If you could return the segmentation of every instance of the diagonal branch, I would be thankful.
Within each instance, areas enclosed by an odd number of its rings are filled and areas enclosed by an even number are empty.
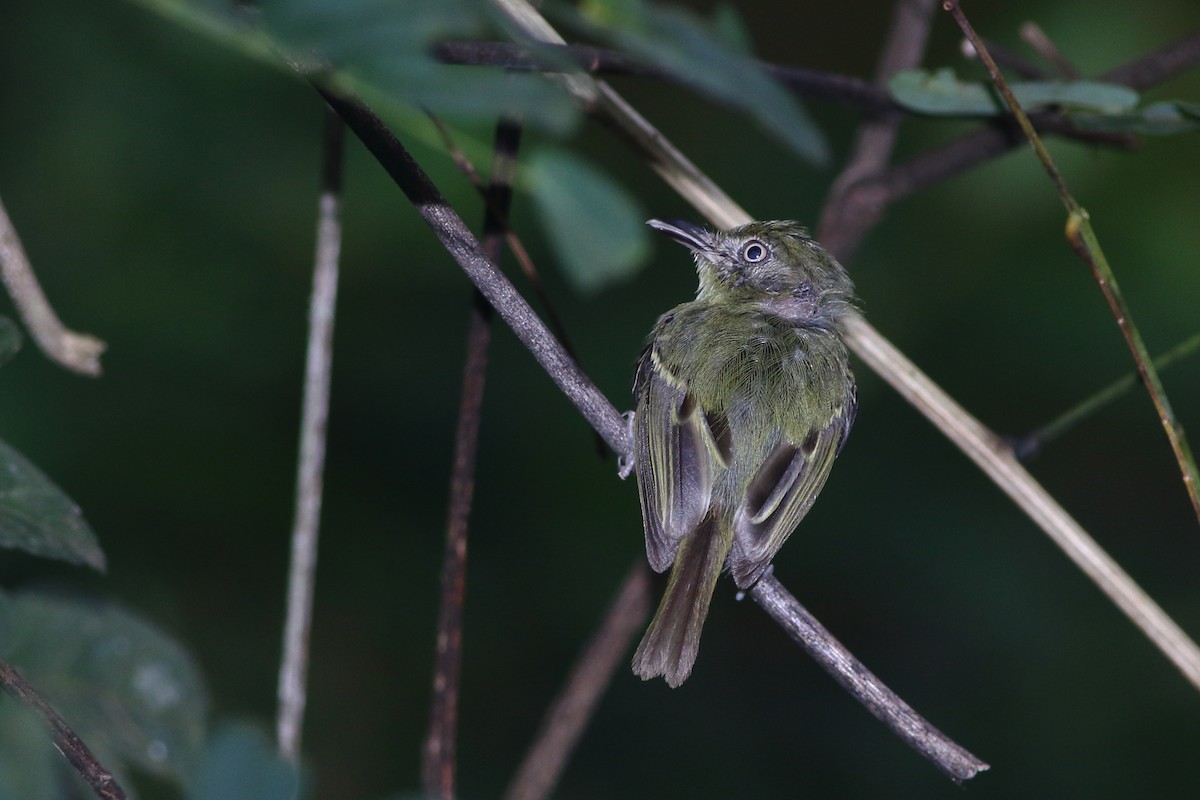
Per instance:
[[[96,795],[104,800],[125,800],[127,795],[112,775],[95,757],[87,747],[62,718],[24,679],[13,667],[4,661],[0,661],[0,687],[15,698],[34,710],[49,728],[55,746],[93,789]]]
[[[617,454],[627,456],[631,445],[625,420],[574,363],[510,283],[487,257],[479,243],[404,147],[377,117],[361,105],[318,88],[322,95],[381,164],[413,204],[443,245],[489,302],[555,382]],[[852,669],[857,662],[848,654],[821,665],[837,669]],[[933,759],[957,746],[947,740],[946,746],[922,748],[923,754]],[[888,709],[900,717],[912,712],[905,706]],[[765,607],[772,612],[786,612],[789,606],[782,604]],[[927,726],[928,735],[944,738],[934,727]],[[781,626],[792,625],[791,619],[776,619]],[[938,763],[939,769],[950,770],[952,765]],[[849,688],[856,684],[850,681],[843,684]],[[831,639],[829,647],[839,647]],[[980,770],[984,762],[977,762]]]

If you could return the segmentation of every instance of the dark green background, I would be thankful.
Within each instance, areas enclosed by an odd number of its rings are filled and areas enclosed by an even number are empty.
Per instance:
[[[121,2],[5,2],[0,10],[0,193],[62,319],[109,342],[102,380],[82,379],[51,365],[30,346],[0,372],[0,435],[42,467],[81,504],[110,557],[104,577],[6,552],[0,558],[3,586],[70,585],[124,602],[189,644],[210,680],[215,715],[272,718],[283,604],[323,106],[308,86]],[[719,590],[694,676],[677,692],[620,671],[562,782],[558,797],[1163,797],[1189,794],[1200,723],[1200,696],[994,486],[879,379],[860,366],[860,419],[822,499],[778,559],[776,574],[838,637],[919,711],[994,767],[959,790],[869,717],[728,583]],[[356,142],[347,165],[344,253],[306,745],[319,798],[371,798],[416,789],[419,745],[426,723],[446,489],[469,296],[468,283],[411,208]],[[510,334],[498,328],[489,373],[470,557],[460,752],[462,797],[496,797],[513,771],[548,701],[642,545],[635,487],[597,457],[589,429]],[[897,205],[849,264],[872,322],[991,428],[1017,434],[1042,423],[1131,368],[1128,355],[1093,281],[1062,240],[1063,209],[1026,148]],[[1034,474],[1186,629],[1200,632],[1200,535],[1150,403],[1139,390],[1084,422],[1033,463]],[[1132,155],[1054,141],[1051,150],[1094,221],[1150,348],[1157,353],[1198,330],[1200,147],[1195,136],[1148,140]],[[624,79],[617,86],[755,216],[815,220],[832,175],[799,163],[742,119],[668,86]],[[595,296],[575,295],[557,274],[523,196],[516,197],[515,222],[545,274],[588,372],[620,409],[628,406],[633,359],[657,314],[692,294],[695,280],[682,251],[658,241],[652,266],[630,283]],[[1032,14],[1084,71],[1093,74],[1196,30],[1200,19],[1195,0],[1110,1],[968,5],[985,36],[1017,48],[1016,26]],[[891,4],[775,3],[738,3],[763,58],[870,77]],[[570,145],[617,176],[651,215],[695,216],[603,129],[587,124]],[[1182,423],[1200,431],[1200,363],[1192,358],[1164,378]],[[446,157],[419,146],[414,151],[471,225],[482,211]],[[809,104],[843,160],[858,116],[848,109]],[[902,156],[947,139],[965,125],[915,119],[904,129]],[[950,18],[939,16],[927,65],[961,64]],[[1200,100],[1200,72],[1192,71],[1149,96]]]

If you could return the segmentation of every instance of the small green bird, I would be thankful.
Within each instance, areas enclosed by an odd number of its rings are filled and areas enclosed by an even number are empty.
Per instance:
[[[702,628],[719,574],[728,567],[738,587],[748,589],[763,575],[776,553],[812,505],[844,443],[856,413],[856,387],[838,327],[854,304],[853,287],[843,267],[794,221],[755,222],[724,232],[711,232],[685,221],[654,219],[647,224],[691,249],[700,279],[697,298],[666,313],[658,321],[639,360],[635,380],[634,455],[649,564],[657,573],[673,567],[663,599],[633,659],[633,671],[644,679],[662,675],[673,688],[688,678],[697,655]]]

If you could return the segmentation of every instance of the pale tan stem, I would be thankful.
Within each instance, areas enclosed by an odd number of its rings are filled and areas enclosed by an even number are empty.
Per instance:
[[[71,331],[63,325],[50,305],[36,278],[26,253],[1,201],[0,204],[0,276],[21,318],[34,341],[47,357],[72,371],[89,376],[101,375],[100,357],[107,345],[96,337]]]

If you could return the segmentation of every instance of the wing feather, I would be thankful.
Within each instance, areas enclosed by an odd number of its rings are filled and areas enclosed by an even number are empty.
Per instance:
[[[810,509],[826,480],[850,428],[856,409],[852,393],[850,400],[825,427],[811,431],[801,443],[785,441],[778,444],[759,469],[734,516],[734,543],[729,556],[729,566],[739,588],[748,588],[758,580],[787,538]]]
[[[635,385],[637,404],[634,427],[635,463],[642,509],[648,560],[654,571],[662,572],[671,566],[682,539],[699,525],[709,509],[713,483],[712,468],[719,446],[706,417],[687,388],[657,357],[649,348],[639,363]]]

